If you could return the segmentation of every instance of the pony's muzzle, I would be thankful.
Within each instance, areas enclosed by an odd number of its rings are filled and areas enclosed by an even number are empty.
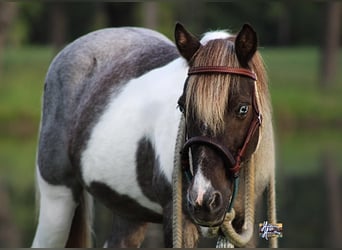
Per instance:
[[[222,195],[219,191],[206,192],[205,194],[199,194],[189,189],[188,194],[188,211],[191,217],[196,224],[203,226],[214,226],[221,223],[222,217],[224,214],[225,208],[223,204],[223,200]]]

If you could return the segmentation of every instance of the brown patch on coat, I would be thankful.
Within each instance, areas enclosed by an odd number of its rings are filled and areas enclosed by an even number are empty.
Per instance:
[[[126,195],[120,194],[112,189],[104,183],[96,182],[92,182],[88,188],[88,191],[103,203],[107,207],[113,211],[121,216],[131,219],[139,221],[151,222],[156,223],[161,223],[163,219],[162,220],[162,215],[142,206],[136,201]]]

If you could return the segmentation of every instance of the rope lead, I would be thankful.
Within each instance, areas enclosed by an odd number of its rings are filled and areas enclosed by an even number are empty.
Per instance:
[[[172,193],[173,203],[172,231],[173,237],[173,248],[182,248],[182,183],[181,160],[181,149],[185,140],[185,120],[184,115],[181,115],[176,141],[174,156],[174,166],[172,179],[173,183]]]

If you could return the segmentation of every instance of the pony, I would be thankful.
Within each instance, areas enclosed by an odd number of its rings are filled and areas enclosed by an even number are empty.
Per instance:
[[[158,32],[143,28],[131,27],[107,28],[84,35],[65,47],[53,60],[48,70],[44,86],[43,103],[37,153],[36,178],[39,207],[38,223],[32,247],[91,247],[92,201],[94,197],[110,209],[113,215],[113,231],[105,245],[109,247],[139,247],[143,241],[147,223],[163,223],[165,247],[172,247],[172,176],[174,169],[175,145],[180,121],[183,116],[186,124],[186,138],[181,154],[184,161],[183,182],[183,247],[196,247],[200,235],[206,235],[206,228],[221,224],[228,207],[233,207],[236,215],[232,223],[237,232],[241,231],[244,220],[244,170],[255,164],[255,194],[259,199],[270,181],[274,176],[274,150],[271,108],[266,74],[261,56],[257,50],[257,36],[251,25],[245,24],[235,36],[223,30],[208,32],[200,40],[177,22],[175,29],[175,44]],[[233,202],[234,181],[238,175],[240,180]]]

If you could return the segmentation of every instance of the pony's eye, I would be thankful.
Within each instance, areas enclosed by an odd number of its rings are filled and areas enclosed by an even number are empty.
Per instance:
[[[249,106],[247,105],[241,105],[238,110],[238,116],[243,117],[247,115],[249,108]]]
[[[179,105],[177,106],[182,113],[185,113],[185,107],[184,109],[185,103],[185,99],[182,95],[179,99],[177,104]]]
[[[183,112],[185,111],[183,106],[178,104],[178,107],[181,113],[185,113]]]

